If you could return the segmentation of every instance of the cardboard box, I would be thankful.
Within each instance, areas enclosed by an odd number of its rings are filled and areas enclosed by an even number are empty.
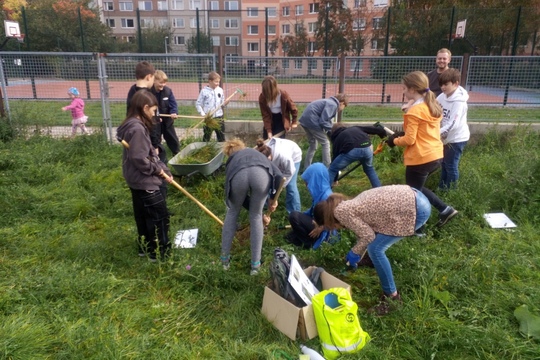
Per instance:
[[[266,285],[264,292],[263,302],[261,311],[270,322],[279,330],[291,339],[296,340],[298,334],[302,340],[312,339],[318,335],[312,304],[301,308],[296,306],[283,298]],[[351,292],[351,286],[325,271],[321,275],[322,286],[324,290],[336,287],[342,287]],[[309,276],[315,268],[313,266],[303,270]]]

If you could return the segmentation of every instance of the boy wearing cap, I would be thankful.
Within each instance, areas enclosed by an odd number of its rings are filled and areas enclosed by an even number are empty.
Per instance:
[[[77,128],[81,128],[82,134],[88,134],[85,124],[89,118],[84,113],[84,109],[85,105],[83,100],[80,98],[80,94],[77,88],[72,87],[68,89],[68,95],[72,100],[71,104],[62,108],[63,112],[64,111],[70,110],[72,115],[72,138],[76,135]]]

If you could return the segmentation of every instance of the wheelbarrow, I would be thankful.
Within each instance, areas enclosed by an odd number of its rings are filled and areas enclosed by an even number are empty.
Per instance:
[[[202,174],[205,178],[211,175],[221,167],[223,163],[224,155],[222,147],[223,143],[201,142],[195,142],[188,145],[172,158],[168,163],[172,169],[171,170],[172,173],[177,176],[181,176],[190,177],[196,174]],[[216,156],[206,163],[196,164],[182,164],[180,160],[190,156],[188,155],[198,149],[205,147],[208,145],[214,146],[218,152]]]

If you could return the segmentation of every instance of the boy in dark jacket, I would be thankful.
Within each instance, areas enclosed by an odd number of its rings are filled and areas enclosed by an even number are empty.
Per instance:
[[[151,90],[158,102],[158,109],[160,117],[160,121],[161,133],[173,155],[176,155],[180,150],[180,143],[174,127],[174,120],[177,118],[178,108],[176,100],[171,88],[167,87],[168,78],[166,74],[160,70],[155,71],[154,84]],[[164,114],[171,116],[160,116]]]
[[[381,138],[386,137],[386,133],[383,127],[369,126],[355,126],[347,127],[340,122],[333,125],[330,139],[332,143],[332,162],[329,167],[329,179],[331,187],[337,179],[338,172],[357,160],[362,164],[363,170],[370,181],[372,188],[382,186],[373,166],[373,147],[369,135],[377,135]]]

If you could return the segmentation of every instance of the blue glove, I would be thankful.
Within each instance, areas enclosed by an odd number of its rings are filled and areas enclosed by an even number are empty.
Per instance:
[[[354,269],[357,269],[358,267],[358,263],[360,262],[361,258],[361,256],[355,253],[351,250],[350,250],[346,257],[346,259],[348,263],[348,265]]]

